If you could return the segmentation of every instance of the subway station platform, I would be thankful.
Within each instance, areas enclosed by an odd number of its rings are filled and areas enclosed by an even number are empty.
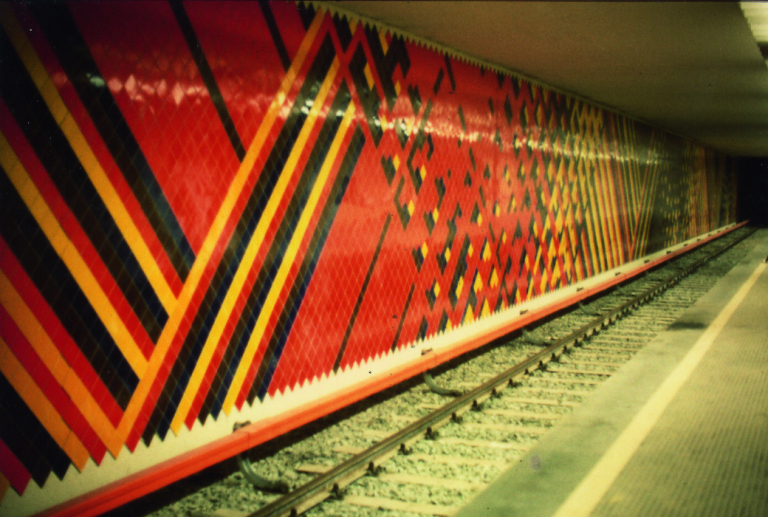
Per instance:
[[[459,513],[461,517],[479,516],[574,517],[695,516],[768,516],[768,269],[768,230],[762,230],[759,244],[709,292],[619,371],[513,466]]]

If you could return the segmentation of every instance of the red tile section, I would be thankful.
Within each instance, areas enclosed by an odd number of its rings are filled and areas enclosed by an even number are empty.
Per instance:
[[[136,17],[137,7],[131,1],[114,5],[103,3],[70,5],[71,10],[98,66],[140,146],[194,252],[198,252],[239,164],[182,34],[168,3],[140,3],[138,7],[142,17]]]

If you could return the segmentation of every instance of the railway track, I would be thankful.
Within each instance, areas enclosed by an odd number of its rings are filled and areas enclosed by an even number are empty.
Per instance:
[[[741,259],[745,250],[754,246],[750,230],[742,228],[677,258],[527,332],[513,334],[460,361],[445,365],[433,373],[435,382],[455,395],[442,395],[431,390],[427,383],[414,380],[296,433],[277,444],[264,444],[243,458],[247,469],[264,478],[278,480],[291,492],[280,494],[254,490],[244,473],[233,472],[232,463],[219,469],[219,480],[150,514],[158,517],[172,515],[242,517],[270,517],[299,514],[352,516],[381,515],[451,515],[506,469],[552,427],[678,317]],[[139,502],[122,514],[138,514]],[[171,495],[178,487],[164,490]]]

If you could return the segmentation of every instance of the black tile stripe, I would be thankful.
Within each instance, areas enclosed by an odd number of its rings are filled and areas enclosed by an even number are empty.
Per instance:
[[[391,346],[391,351],[395,352],[399,340],[402,329],[404,325],[404,321],[407,315],[408,309],[410,305],[415,288],[415,284],[412,284],[407,298],[405,303],[397,330]]]
[[[282,64],[285,71],[289,69],[291,65],[291,61],[281,36],[275,19],[268,2],[264,0],[260,0],[259,3],[262,13],[266,22],[276,50],[280,58]]]
[[[446,65],[446,69],[451,87],[451,93],[455,92],[456,88],[456,84],[452,69],[451,60],[447,52],[444,55]]]
[[[443,68],[440,68],[436,79],[433,88],[433,92],[435,96],[437,95],[439,91],[442,84],[442,81],[444,77],[444,72]]]
[[[194,253],[132,132],[104,80],[66,5],[57,2],[51,3],[30,4],[45,35],[50,43],[75,90],[89,114],[103,141],[125,178],[181,280],[185,281],[195,257]]]
[[[51,470],[50,466],[35,447],[28,434],[15,423],[13,415],[9,414],[3,403],[4,399],[0,399],[0,417],[3,423],[0,427],[0,438],[12,452],[30,474],[33,480],[38,486],[42,486],[45,482]],[[8,384],[4,376],[0,376],[0,384]],[[5,391],[0,387],[0,392]]]
[[[284,216],[278,227],[275,238],[260,269],[246,304],[247,309],[241,313],[235,332],[228,347],[234,349],[230,360],[227,364],[221,363],[227,372],[218,387],[213,407],[214,415],[218,415],[222,404],[230,387],[232,377],[239,366],[240,360],[254,329],[258,317],[274,282],[275,277],[283,261],[286,251],[319,173],[351,99],[346,83],[342,82],[338,92],[319,134],[317,140],[298,182],[296,189],[290,200]]]
[[[388,213],[373,256],[354,308],[334,364],[333,371],[337,373],[341,362],[360,308],[380,253],[390,224],[392,219],[392,215]]]
[[[55,441],[4,376],[0,375],[0,437],[29,472],[36,483],[42,488],[51,470],[55,473],[58,478],[62,479],[71,463],[68,457]]]
[[[379,81],[391,112],[393,110],[398,97],[392,77],[398,64],[401,69],[402,77],[406,78],[410,67],[410,60],[404,38],[393,34],[386,54],[384,52],[379,35],[379,30],[371,25],[367,25],[363,28],[375,68],[379,77]]]
[[[350,22],[345,15],[340,15],[337,13],[333,15],[333,23],[343,51],[346,52],[352,39],[352,34],[350,26]]]
[[[460,280],[463,279],[467,270],[467,259],[468,249],[471,243],[468,235],[465,235],[464,241],[461,248],[450,286],[448,296],[453,309],[455,310],[459,297],[457,297],[455,292]],[[470,284],[470,291],[472,288]]]
[[[271,336],[268,348],[263,358],[247,399],[251,405],[257,396],[262,400],[266,395],[269,386],[296,317],[298,313],[329,233],[366,140],[359,125],[354,133],[313,234],[308,247],[309,252],[305,255],[295,280],[279,317],[275,332]]]
[[[210,96],[211,101],[214,105],[235,153],[240,163],[244,159],[246,151],[235,126],[201,45],[187,14],[180,0],[170,0],[170,4],[180,28]]]
[[[357,46],[349,63],[348,68],[354,84],[358,99],[364,111],[367,122],[368,128],[373,139],[374,145],[378,146],[380,141],[383,136],[383,132],[378,114],[381,103],[375,84],[371,87],[368,86],[368,82],[364,72],[365,67],[368,63],[364,50],[362,42],[358,42]]]
[[[307,202],[347,107],[350,102],[350,94],[343,82],[319,133],[316,142],[283,217],[277,230],[275,238],[268,251],[266,259],[261,267],[251,296],[258,292],[258,307],[262,306],[273,284],[277,271],[282,264],[284,255],[292,238],[302,212]],[[221,304],[217,299],[216,305],[212,306],[206,317],[208,321],[203,332],[199,335],[171,396],[170,405],[166,408],[158,433],[163,438],[167,432],[166,424],[173,419],[175,408],[179,403],[187,385],[187,380],[192,373],[209,333],[207,329],[212,325],[219,311]],[[248,326],[247,338],[252,333],[253,325]],[[241,318],[249,319],[251,314],[243,314]],[[227,293],[223,292],[221,298],[221,302]]]
[[[313,5],[309,2],[299,1],[297,8],[305,31],[308,30],[315,17],[316,13]]]
[[[167,314],[118,228],[60,128],[53,118],[23,65],[13,50],[4,32],[0,31],[0,55],[4,56],[3,71],[0,75],[0,94],[39,159],[101,258],[152,341],[156,342],[168,318]]]
[[[127,363],[124,357],[69,271],[49,242],[8,178],[5,170],[0,166],[0,215],[4,222],[0,227],[0,234],[52,309],[118,404],[125,408],[138,382],[138,378]]]
[[[163,422],[166,407],[170,402],[177,380],[182,376],[184,368],[194,353],[195,343],[202,332],[207,333],[212,324],[210,313],[213,306],[217,312],[221,304],[264,210],[307,117],[303,110],[307,102],[315,100],[335,56],[335,51],[330,37],[326,36],[313,62],[293,105],[291,111],[276,140],[276,144],[271,150],[260,175],[220,262],[173,367],[142,436],[147,446]],[[233,349],[231,345],[225,353],[223,364]],[[235,336],[242,330],[239,326],[235,332]]]
[[[427,104],[415,138],[408,156],[406,163],[412,183],[417,195],[419,194],[422,182],[421,176],[419,170],[413,167],[413,160],[417,151],[421,151],[426,143],[432,146],[431,138],[430,140],[426,131],[427,122],[430,116],[433,105],[431,98]],[[431,151],[427,154],[431,155]]]

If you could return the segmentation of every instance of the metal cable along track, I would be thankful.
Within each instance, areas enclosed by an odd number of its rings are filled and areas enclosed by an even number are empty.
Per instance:
[[[479,408],[482,403],[506,387],[511,386],[536,370],[545,370],[550,362],[559,360],[562,355],[581,345],[588,339],[640,306],[655,298],[703,265],[723,253],[748,237],[757,230],[753,229],[709,255],[683,268],[675,269],[674,273],[657,284],[634,296],[617,307],[602,314],[564,337],[555,340],[544,349],[473,389],[461,395],[397,432],[385,438],[369,448],[321,474],[297,489],[251,513],[248,517],[272,517],[295,516],[306,511],[329,497],[341,498],[343,488],[367,474],[376,474],[380,465],[399,453],[408,453],[411,446],[422,439],[435,437],[436,430],[452,421],[458,421],[463,413],[474,408]],[[675,267],[668,263],[666,267]]]

